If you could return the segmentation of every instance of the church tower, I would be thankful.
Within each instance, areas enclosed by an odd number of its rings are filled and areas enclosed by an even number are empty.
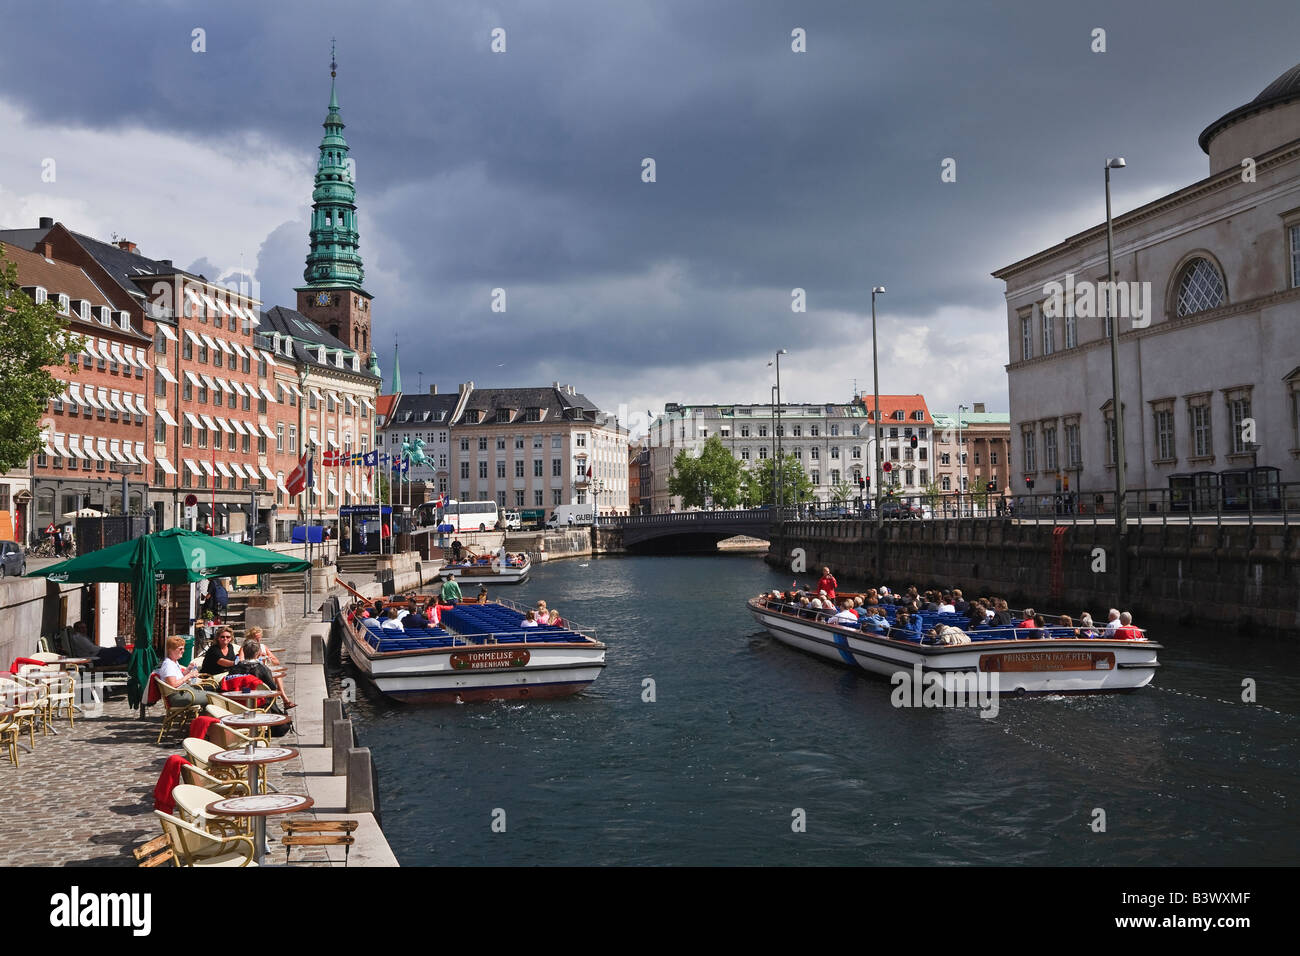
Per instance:
[[[304,274],[306,285],[296,289],[298,310],[361,356],[371,356],[366,365],[378,366],[371,339],[371,296],[363,287],[364,271],[359,251],[353,166],[348,159],[349,148],[343,135],[344,124],[341,119],[335,87],[337,66],[332,49],[331,68],[331,93],[315,178],[309,249]]]

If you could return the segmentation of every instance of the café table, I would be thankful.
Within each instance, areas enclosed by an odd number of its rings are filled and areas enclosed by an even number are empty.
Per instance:
[[[245,766],[249,767],[248,778],[250,795],[256,795],[262,792],[260,784],[266,765],[291,759],[298,756],[299,750],[287,747],[255,747],[251,746],[219,752],[208,758],[208,763],[223,766]]]
[[[257,731],[260,736],[265,739],[271,727],[284,725],[291,721],[290,716],[271,713],[264,713],[251,711],[247,713],[231,715],[221,718],[221,724],[241,730],[250,730]]]
[[[267,816],[294,812],[311,808],[315,801],[310,797],[293,794],[276,793],[272,794],[259,794],[221,799],[206,806],[206,813],[224,816],[253,818],[254,824],[254,836],[255,858],[259,865],[263,864],[267,851],[265,840],[265,822]]]
[[[258,712],[264,711],[269,706],[273,698],[281,696],[279,690],[265,689],[263,690],[237,691],[219,691],[220,695],[249,707]],[[266,699],[267,703],[262,707],[258,708],[254,702],[259,699]]]

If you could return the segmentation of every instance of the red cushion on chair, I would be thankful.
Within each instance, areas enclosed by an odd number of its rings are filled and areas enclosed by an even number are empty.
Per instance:
[[[197,717],[192,721],[186,736],[207,740],[207,733],[212,724],[219,723],[219,719],[214,717],[201,715]]]
[[[49,662],[40,660],[23,657],[19,657],[14,660],[10,670],[10,675],[17,675],[21,667],[28,665],[35,665],[45,667],[49,665]]]
[[[180,783],[181,766],[189,765],[189,761],[178,755],[173,755],[168,757],[154,790],[154,808],[169,814],[174,813],[175,806],[171,791]]]

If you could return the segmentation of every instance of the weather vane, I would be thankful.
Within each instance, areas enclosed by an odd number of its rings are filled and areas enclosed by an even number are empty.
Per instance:
[[[335,51],[335,39],[331,38],[331,76],[333,79],[336,75],[336,71],[337,67]]]

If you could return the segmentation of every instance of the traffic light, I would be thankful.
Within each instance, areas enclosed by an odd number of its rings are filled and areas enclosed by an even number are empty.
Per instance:
[[[869,475],[863,479],[863,488],[869,488],[871,483],[871,479]]]
[[[910,439],[910,447],[915,450],[918,446],[918,437],[914,435]]]
[[[860,488],[865,487],[865,482],[863,477],[860,474],[858,477],[858,483]]]
[[[986,485],[986,491],[992,493],[997,491],[996,481],[989,480]]]
[[[1034,485],[1034,478],[1030,477],[1026,477],[1025,480],[1026,487],[1031,490],[1033,489]]]

